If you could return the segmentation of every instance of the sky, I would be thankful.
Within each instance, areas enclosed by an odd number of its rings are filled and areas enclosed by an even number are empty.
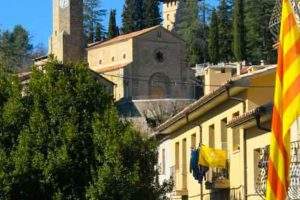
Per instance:
[[[47,47],[48,40],[51,34],[52,30],[52,0],[0,0],[0,30],[11,30],[15,25],[20,24],[26,28],[30,32],[32,43],[35,45],[42,43]],[[108,11],[111,9],[117,9],[117,23],[120,24],[121,22],[121,14],[124,2],[124,0],[102,0],[101,3],[102,7]],[[106,16],[104,24],[106,25],[108,20],[108,16]]]

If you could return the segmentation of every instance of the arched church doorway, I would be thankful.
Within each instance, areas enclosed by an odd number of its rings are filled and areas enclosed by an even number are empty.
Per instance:
[[[171,82],[168,76],[163,73],[156,73],[152,75],[149,80],[149,97],[155,99],[167,98],[170,97],[171,93]]]

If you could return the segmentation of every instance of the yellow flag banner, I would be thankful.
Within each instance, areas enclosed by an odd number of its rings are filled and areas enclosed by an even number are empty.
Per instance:
[[[270,151],[270,156],[268,166],[268,174],[267,191],[266,200],[286,200],[288,195],[289,179],[290,155],[290,127],[300,114],[300,32],[296,22],[294,11],[290,0],[282,0],[281,25],[279,38],[278,57],[278,61],[274,97],[274,104],[272,122],[272,129]]]
[[[207,167],[226,168],[227,152],[223,150],[216,149],[210,148],[206,146],[202,146],[200,149],[199,156],[199,165],[205,166]]]

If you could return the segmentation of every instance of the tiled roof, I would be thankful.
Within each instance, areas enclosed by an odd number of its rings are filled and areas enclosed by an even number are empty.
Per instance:
[[[157,26],[151,27],[149,28],[134,32],[127,34],[121,35],[109,40],[97,42],[93,43],[88,45],[88,49],[96,47],[98,47],[110,44],[117,42],[118,42],[129,39],[136,37],[149,32],[161,26],[159,25]]]
[[[240,116],[234,118],[225,126],[232,128],[240,125],[248,121],[255,119],[255,118],[257,114],[264,115],[270,115],[272,112],[273,103],[268,103],[263,105],[262,105],[256,108],[251,110],[252,111],[247,112]]]

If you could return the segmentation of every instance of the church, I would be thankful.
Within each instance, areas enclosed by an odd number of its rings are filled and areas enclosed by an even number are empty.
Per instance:
[[[73,62],[84,61],[88,63],[91,70],[96,73],[105,80],[104,83],[113,85],[113,95],[115,100],[120,103],[126,116],[135,117],[140,117],[148,110],[149,101],[161,104],[165,107],[169,107],[170,102],[180,101],[180,104],[190,103],[194,98],[194,90],[193,73],[192,69],[188,67],[185,61],[185,42],[170,30],[173,28],[178,1],[172,1],[168,0],[163,2],[163,13],[164,19],[163,26],[159,25],[132,33],[121,35],[112,39],[84,45],[83,20],[83,0],[53,0],[53,32],[49,42],[49,53],[62,62]],[[47,57],[36,59],[36,65],[42,65],[47,59]]]

